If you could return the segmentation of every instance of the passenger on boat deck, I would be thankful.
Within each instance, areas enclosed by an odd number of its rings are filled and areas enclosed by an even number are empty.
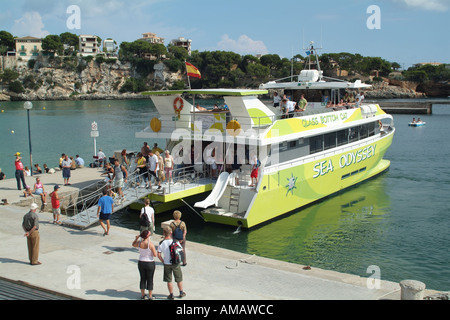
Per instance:
[[[327,103],[326,108],[333,108],[334,107],[330,99]]]
[[[213,111],[219,111],[220,110],[217,104],[214,104],[212,112]]]
[[[164,162],[165,178],[166,176],[167,183],[173,183],[172,176],[172,172],[174,168],[174,162],[173,158],[170,154],[169,150],[167,150],[166,149],[164,159],[163,157]]]
[[[346,91],[343,99],[344,103],[348,103],[347,104],[351,102],[350,99],[349,93],[347,92]]]
[[[301,98],[299,102],[299,108],[301,112],[302,110],[302,112],[306,110],[307,103],[308,103],[304,96],[304,93],[303,95],[302,93]]]
[[[135,162],[136,162],[138,170],[139,170],[138,174],[141,179],[143,179],[143,183],[142,187],[146,187],[145,186],[147,183],[148,179],[147,168],[146,164],[147,162],[145,158],[141,152],[140,151],[137,155]]]
[[[422,121],[419,117],[417,120],[417,123],[421,123]]]
[[[144,143],[141,149],[141,153],[145,159],[146,161],[147,163],[148,161],[148,157],[150,150],[149,146],[148,146],[147,142],[144,142]]]
[[[277,107],[279,107],[281,99],[281,98],[276,91],[275,93],[274,91],[273,97],[273,101],[275,109]]]
[[[416,121],[415,117],[413,117],[412,122],[412,123],[416,123]]]
[[[250,187],[255,187],[258,181],[258,160],[256,155],[257,154],[253,155],[252,160],[250,160],[252,165],[251,174],[251,183]]]
[[[296,102],[293,102],[286,99],[283,99],[282,102],[282,107],[286,110],[284,111],[286,119],[288,116],[289,118],[293,117],[294,112],[295,108]]]
[[[198,111],[207,111],[207,109],[203,107],[201,107],[198,103],[196,107]]]

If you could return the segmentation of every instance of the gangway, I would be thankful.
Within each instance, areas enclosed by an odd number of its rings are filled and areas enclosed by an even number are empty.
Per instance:
[[[203,171],[199,172],[192,167],[186,167],[173,170],[174,183],[169,184],[163,183],[160,189],[152,182],[152,188],[147,188],[141,187],[138,183],[146,173],[139,175],[137,171],[128,175],[127,181],[122,189],[124,196],[123,202],[117,192],[114,198],[114,207],[113,213],[123,209],[142,198],[152,195],[155,200],[163,202],[168,202],[187,197],[193,194],[207,191],[212,189],[213,180],[205,176]],[[76,195],[72,194],[67,196],[62,199],[61,203],[68,202],[70,204],[65,205],[66,211],[73,211],[73,215],[62,222],[65,225],[82,229],[87,228],[99,222],[97,215],[98,205],[97,207],[98,200],[102,197],[104,188],[110,186],[115,192],[113,182],[109,185],[106,181],[101,181],[77,191]]]

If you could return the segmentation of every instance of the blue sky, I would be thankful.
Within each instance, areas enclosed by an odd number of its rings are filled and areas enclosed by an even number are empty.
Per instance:
[[[269,1],[265,0],[190,0],[39,0],[15,0],[2,3],[0,15],[0,30],[5,30],[16,36],[30,35],[39,37],[66,32],[78,34],[94,34],[104,38],[114,38],[117,42],[137,40],[144,32],[152,32],[165,39],[166,46],[171,40],[181,36],[192,40],[193,50],[205,51],[224,50],[245,54],[276,54],[288,58],[298,53],[304,55],[303,48],[312,40],[323,48],[320,53],[348,52],[380,57],[392,62],[397,62],[406,68],[417,62],[439,62],[450,63],[450,0],[318,0],[314,1],[292,0]],[[69,29],[66,22],[70,17],[66,8],[74,4],[80,8],[81,29]],[[368,19],[372,26],[378,24],[379,28],[367,28]],[[378,13],[367,8],[374,5],[379,9]]]

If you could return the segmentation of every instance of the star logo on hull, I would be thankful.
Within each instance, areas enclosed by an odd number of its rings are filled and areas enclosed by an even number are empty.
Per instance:
[[[288,182],[288,184],[284,187],[288,188],[286,195],[286,197],[289,193],[290,191],[293,196],[293,192],[297,187],[295,185],[297,181],[298,178],[293,176],[292,172],[291,174],[291,178],[287,178]]]

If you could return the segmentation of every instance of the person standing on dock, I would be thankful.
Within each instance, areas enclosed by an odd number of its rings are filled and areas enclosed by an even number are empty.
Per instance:
[[[139,249],[139,253],[138,268],[140,276],[140,280],[141,300],[153,300],[152,294],[153,288],[153,280],[155,269],[155,263],[154,259],[157,255],[156,249],[152,242],[150,238],[151,233],[147,230],[143,230],[140,235],[136,236],[135,240],[133,241],[132,246]],[[148,296],[145,295],[146,288],[148,291]],[[140,237],[143,240],[139,240]]]
[[[103,236],[108,235],[109,235],[110,227],[110,217],[114,210],[114,200],[108,195],[108,191],[105,187],[103,190],[103,196],[99,199],[98,204],[97,217],[99,217],[101,227],[103,228],[104,232]],[[106,229],[105,226],[105,221],[106,223]]]
[[[23,220],[22,226],[25,232],[24,236],[27,237],[27,243],[29,260],[31,265],[39,265],[42,263],[38,261],[39,251],[40,236],[39,231],[39,219],[36,213],[38,206],[37,204],[33,202],[30,207],[30,211],[24,215]]]
[[[178,287],[180,293],[179,296],[181,298],[187,294],[183,290],[183,277],[181,268],[179,264],[172,264],[171,260],[170,247],[174,241],[172,238],[172,229],[169,227],[165,227],[163,231],[164,240],[160,242],[158,247],[157,254],[160,261],[164,264],[163,281],[167,283],[169,294],[168,299],[173,300],[174,298],[173,292],[172,275],[173,274]]]
[[[26,189],[25,176],[23,163],[21,161],[20,153],[18,152],[14,155],[16,156],[15,163],[15,175],[17,182],[17,186],[18,190],[21,190],[21,186],[20,184],[22,181],[23,188]]]
[[[181,221],[181,219],[182,213],[178,210],[174,210],[173,215],[174,220],[170,225],[172,232],[173,238],[175,241],[179,241],[183,249],[184,254],[183,257],[183,261],[182,265],[185,266],[187,265],[186,258],[186,253],[185,249],[186,241],[187,228],[185,222]]]
[[[52,207],[53,219],[53,224],[57,224],[60,225],[61,223],[59,220],[61,211],[60,208],[60,198],[58,194],[58,189],[61,188],[57,185],[54,186],[54,191],[51,193],[50,194]]]
[[[72,162],[69,158],[67,154],[66,154],[64,159],[61,164],[62,168],[62,173],[64,180],[64,184],[65,186],[70,185],[69,180],[71,176],[71,166]]]

